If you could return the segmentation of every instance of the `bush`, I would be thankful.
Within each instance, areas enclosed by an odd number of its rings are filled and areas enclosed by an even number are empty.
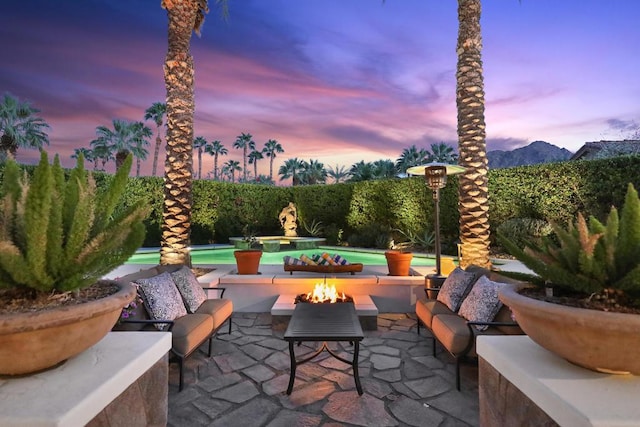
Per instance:
[[[542,242],[542,237],[547,236],[553,233],[552,227],[547,221],[531,218],[515,218],[506,221],[498,226],[497,230],[497,234],[501,235],[508,239],[521,248],[524,248],[526,242],[531,242],[538,244]]]

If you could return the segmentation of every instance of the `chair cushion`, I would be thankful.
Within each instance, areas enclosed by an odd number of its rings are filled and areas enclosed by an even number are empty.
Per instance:
[[[433,317],[432,328],[434,334],[438,340],[449,352],[455,356],[461,356],[470,344],[471,332],[466,324],[466,320],[455,314],[439,314]]]
[[[179,292],[169,273],[165,272],[151,278],[139,279],[135,281],[138,286],[146,308],[150,316],[154,320],[173,320],[181,316],[185,316],[187,312]],[[161,330],[167,329],[167,325],[157,323],[156,327]]]
[[[201,285],[198,281],[195,275],[190,268],[183,266],[182,268],[170,274],[184,301],[184,303],[189,313],[195,313],[200,306],[207,298],[207,296]]]
[[[505,283],[495,282],[490,280],[485,276],[481,276],[476,282],[471,290],[460,306],[459,315],[470,321],[491,322],[495,317],[502,306],[502,302],[498,299],[498,291]],[[489,326],[475,326],[477,330],[482,331],[486,330]]]
[[[210,336],[213,330],[213,321],[210,315],[203,314],[190,314],[176,319],[172,330],[172,350],[177,354],[183,357],[187,356],[191,353]]]
[[[445,305],[439,301],[432,299],[428,299],[426,300],[418,300],[416,303],[416,315],[422,322],[426,327],[431,328],[432,324],[433,317],[438,314],[453,314],[453,312]]]
[[[229,299],[208,299],[200,305],[196,313],[209,315],[213,321],[213,328],[216,329],[220,327],[233,313],[233,302]]]
[[[471,331],[466,323],[467,321],[458,315],[452,314],[439,314],[433,317],[432,328],[433,334],[443,346],[455,357],[465,356],[476,357],[475,346],[475,338],[479,335],[503,335],[501,331],[494,327],[491,327],[483,331],[476,331],[472,338]],[[474,341],[470,342],[471,338]]]
[[[472,285],[476,278],[475,274],[465,271],[459,267],[454,269],[452,273],[446,278],[437,296],[437,300],[446,305],[451,311],[456,312],[458,311],[463,300],[470,290]]]

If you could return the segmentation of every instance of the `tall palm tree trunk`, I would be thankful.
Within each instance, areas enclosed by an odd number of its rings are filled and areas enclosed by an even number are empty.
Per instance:
[[[218,181],[218,155],[217,152],[214,156],[214,180]]]
[[[458,115],[459,164],[467,169],[459,178],[460,237],[462,246],[462,267],[473,264],[485,267],[490,266],[489,253],[489,241],[490,233],[488,209],[488,163],[486,155],[486,128],[484,114],[485,101],[484,96],[483,71],[481,56],[482,43],[480,22],[481,10],[481,0],[458,0],[458,9],[459,27],[457,47],[458,60],[456,77],[457,81],[456,99]]]
[[[246,141],[244,146],[243,149],[243,178],[246,183],[247,180],[247,147],[248,141]]]
[[[191,261],[189,252],[191,223],[193,159],[194,76],[193,58],[190,53],[190,40],[198,12],[197,0],[164,1],[169,21],[168,36],[169,44],[164,66],[165,83],[167,94],[167,127],[164,196],[160,259],[160,264],[179,264],[190,265]]]
[[[152,175],[156,177],[157,171],[157,166],[160,149],[161,143],[162,142],[160,134],[160,126],[157,126],[157,135],[154,149],[154,153],[152,169]]]
[[[116,170],[119,170],[120,168],[124,163],[129,154],[129,151],[121,150],[116,153],[115,158],[115,162]]]
[[[271,181],[273,181],[273,156],[270,156],[270,161],[269,176]]]

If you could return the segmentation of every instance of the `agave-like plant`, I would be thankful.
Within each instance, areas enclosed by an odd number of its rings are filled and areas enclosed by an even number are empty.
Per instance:
[[[640,291],[640,202],[637,191],[629,183],[624,205],[619,216],[617,208],[613,206],[604,225],[591,215],[587,221],[582,214],[578,214],[575,224],[571,224],[565,229],[555,224],[551,224],[558,244],[551,237],[545,237],[540,245],[527,241],[521,250],[513,241],[498,233],[498,238],[503,247],[543,279],[559,286],[587,293],[609,293],[616,292],[635,293]]]
[[[148,208],[139,203],[118,211],[117,207],[125,188],[132,162],[131,154],[112,179],[105,191],[98,191],[91,173],[84,170],[84,159],[79,155],[76,167],[71,171],[67,180],[57,155],[51,166],[44,150],[32,177],[21,173],[19,166],[12,160],[6,161],[0,194],[0,288],[28,288],[41,292],[62,292],[78,290],[89,286],[110,271],[127,260],[143,242],[145,231],[143,221],[148,214]]]

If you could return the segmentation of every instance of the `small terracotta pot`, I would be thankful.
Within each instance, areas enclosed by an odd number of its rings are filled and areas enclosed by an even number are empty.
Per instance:
[[[389,275],[394,276],[408,276],[409,274],[411,261],[414,255],[410,252],[403,252],[395,250],[385,251],[385,255],[387,262],[389,271]]]
[[[234,251],[234,255],[236,259],[237,267],[238,274],[243,275],[258,274],[260,259],[262,255],[262,251],[260,250],[248,249],[250,250],[240,250]]]

